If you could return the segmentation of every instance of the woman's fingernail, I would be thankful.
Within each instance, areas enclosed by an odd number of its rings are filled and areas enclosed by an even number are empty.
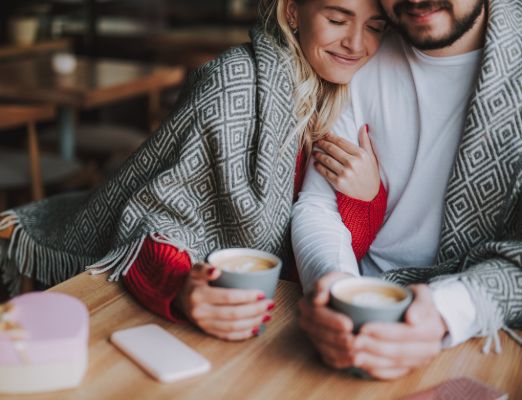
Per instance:
[[[257,298],[258,301],[263,300],[266,298],[265,294],[262,293],[258,295]]]
[[[354,350],[358,350],[362,348],[363,347],[363,343],[361,341],[361,336],[359,336],[353,340],[353,344],[352,345]]]
[[[275,306],[275,302],[274,304],[273,302],[269,304],[267,308],[267,311],[270,311],[274,309],[276,305]]]
[[[360,366],[361,364],[361,357],[358,355],[354,355],[353,358],[353,365],[356,366]]]
[[[269,315],[265,315],[262,320],[263,323],[268,322],[273,318]]]
[[[216,269],[215,267],[212,267],[207,270],[207,275],[210,276],[211,276]]]
[[[368,135],[369,133],[369,125],[367,124],[365,124],[365,130]]]
[[[260,329],[259,326],[257,326],[252,330],[252,334],[255,335],[257,335],[258,334]]]

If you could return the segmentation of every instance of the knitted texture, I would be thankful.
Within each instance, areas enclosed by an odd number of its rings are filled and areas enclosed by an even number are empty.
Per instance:
[[[386,278],[403,284],[449,279],[459,279],[469,288],[473,288],[474,297],[487,298],[493,305],[489,311],[481,309],[477,303],[477,313],[485,312],[489,314],[476,319],[484,322],[483,330],[492,334],[494,324],[497,330],[503,326],[522,326],[522,85],[522,3],[518,0],[489,1],[488,23],[480,76],[470,100],[464,131],[446,194],[444,215],[437,266],[429,268],[400,269],[385,274]]]
[[[230,247],[247,247],[260,249],[279,255],[286,261],[291,257],[289,226],[292,203],[294,170],[298,147],[293,106],[294,92],[288,58],[274,46],[271,38],[258,28],[252,31],[252,43],[233,48],[204,66],[191,76],[174,111],[158,131],[148,139],[134,155],[129,158],[115,175],[94,192],[62,195],[15,209],[2,214],[2,224],[16,226],[9,244],[0,245],[0,266],[11,271],[2,271],[5,279],[12,280],[13,270],[35,278],[46,285],[54,285],[81,272],[89,265],[99,268],[98,272],[115,269],[109,279],[116,280],[133,264],[146,237],[169,243],[187,252],[192,261],[201,261],[213,250]]]
[[[172,312],[172,303],[177,296],[191,268],[190,258],[185,252],[181,252],[174,246],[157,242],[147,238],[144,243],[136,261],[132,265],[123,279],[127,288],[141,304],[156,314],[173,321],[178,321],[182,318]],[[360,258],[366,253],[378,230],[382,224],[386,208],[386,192],[381,182],[379,193],[371,203],[351,198],[340,193],[337,194],[343,223],[352,234],[352,245],[356,248]],[[306,165],[302,152],[299,152],[296,162],[296,171],[294,179],[294,199],[301,189]],[[288,263],[287,268],[287,278],[292,281],[299,282],[299,277],[294,263]]]
[[[365,255],[376,236],[378,231],[382,225],[386,211],[387,193],[381,181],[378,193],[372,201],[363,201],[346,196],[339,192],[336,192],[337,203],[340,214],[344,223],[348,228],[352,237],[352,247],[358,261]]]
[[[137,299],[144,306],[155,313],[173,321],[179,321],[180,319],[177,315],[172,312],[172,302],[177,296],[191,268],[191,262],[187,252],[181,252],[175,247],[168,244],[159,243],[147,237],[141,249],[138,257],[124,278],[124,282],[128,289]]]

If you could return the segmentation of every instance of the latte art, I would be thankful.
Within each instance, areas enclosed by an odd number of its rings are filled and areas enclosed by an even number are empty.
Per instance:
[[[345,288],[336,292],[337,297],[341,300],[356,305],[366,307],[380,307],[392,305],[399,302],[404,299],[405,295],[400,289],[389,287],[368,286]]]
[[[351,303],[363,306],[384,306],[396,303],[398,301],[395,297],[391,297],[385,294],[373,292],[364,292],[366,293],[361,293],[354,295],[351,299]]]
[[[402,321],[405,313],[413,298],[413,294],[411,289],[402,287],[393,283],[384,281],[378,278],[365,277],[342,279],[334,283],[330,289],[330,305],[333,309],[346,315],[353,321],[353,332],[358,333],[364,324],[375,321],[392,323]]]
[[[250,256],[239,256],[237,257],[233,257],[222,259],[218,261],[215,261],[216,266],[221,269],[226,271],[239,273],[252,272],[260,271],[270,269],[276,266],[276,263],[270,260],[258,257]]]

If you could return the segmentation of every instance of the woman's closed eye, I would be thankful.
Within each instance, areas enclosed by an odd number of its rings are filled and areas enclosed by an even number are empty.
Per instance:
[[[379,34],[384,32],[386,28],[386,23],[384,22],[372,22],[374,23],[367,24],[367,29],[372,32],[374,33],[378,33]]]
[[[329,18],[328,20],[331,24],[336,25],[344,25],[346,24],[346,20],[342,20],[334,19]]]

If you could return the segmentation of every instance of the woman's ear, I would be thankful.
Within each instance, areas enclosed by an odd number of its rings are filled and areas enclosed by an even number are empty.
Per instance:
[[[297,30],[298,28],[298,11],[297,7],[296,0],[286,0],[286,5],[285,14],[287,21],[289,25],[292,30]]]

